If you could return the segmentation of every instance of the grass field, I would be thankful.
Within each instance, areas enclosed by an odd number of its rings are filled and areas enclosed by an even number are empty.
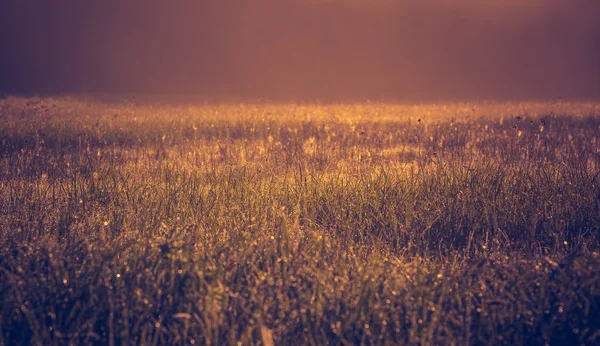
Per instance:
[[[6,98],[0,101],[0,344],[204,344],[209,345],[380,344],[462,345],[469,344],[595,344],[600,343],[600,103],[476,103],[419,105],[355,104],[324,105],[294,104],[162,105],[131,100],[112,103],[70,98]]]

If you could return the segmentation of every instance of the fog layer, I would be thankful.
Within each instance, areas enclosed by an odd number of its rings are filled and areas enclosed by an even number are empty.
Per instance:
[[[199,97],[346,100],[501,99],[562,98],[600,98],[600,3],[590,0],[510,0],[506,1],[468,0],[393,1],[389,0],[219,0],[114,0],[92,1],[70,0],[4,0],[0,4],[0,93],[136,93],[166,95],[191,95]]]

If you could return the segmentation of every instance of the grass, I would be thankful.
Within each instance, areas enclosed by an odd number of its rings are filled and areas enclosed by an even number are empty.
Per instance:
[[[492,103],[423,105],[419,106],[375,104],[335,105],[163,105],[97,102],[81,99],[5,98],[0,105],[0,344],[425,344],[592,344],[600,342],[600,105],[591,103]]]

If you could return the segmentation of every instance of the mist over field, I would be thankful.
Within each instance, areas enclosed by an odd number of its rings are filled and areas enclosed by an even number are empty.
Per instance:
[[[56,93],[131,93],[222,98],[253,98],[329,100],[546,99],[591,99],[600,96],[600,11],[599,2],[558,0],[498,1],[454,0],[450,1],[359,1],[271,0],[181,1],[133,0],[81,1],[77,0],[25,1],[5,0],[0,5],[0,91],[4,94]]]
[[[484,345],[600,345],[600,20],[600,1],[592,0],[0,0],[0,345]]]

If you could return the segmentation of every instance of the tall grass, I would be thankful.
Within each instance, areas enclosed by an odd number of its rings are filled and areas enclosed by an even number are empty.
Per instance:
[[[70,343],[113,344],[518,344],[595,343],[600,337],[600,287],[598,247],[600,234],[600,108],[597,104],[491,103],[416,106],[371,104],[349,105],[234,105],[170,106],[98,103],[84,100],[8,98],[0,102],[0,277],[0,344],[59,344]]]

